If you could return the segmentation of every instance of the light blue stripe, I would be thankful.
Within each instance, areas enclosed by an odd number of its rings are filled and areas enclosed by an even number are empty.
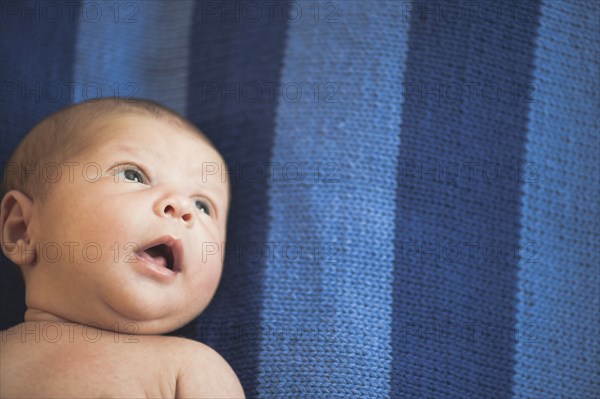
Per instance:
[[[319,398],[384,398],[390,395],[393,260],[397,157],[401,116],[401,87],[407,43],[408,23],[399,18],[403,3],[391,0],[370,8],[360,1],[295,3],[304,15],[290,21],[281,82],[275,141],[272,160],[275,164],[270,190],[271,228],[269,240],[273,256],[265,267],[263,326],[273,333],[261,340],[259,388],[262,397],[306,397],[308,392],[320,392]],[[302,98],[296,99],[298,86],[302,88]],[[304,177],[293,180],[301,168]],[[299,246],[303,253],[295,260]],[[320,253],[314,252],[317,245],[322,249]],[[327,17],[338,21],[324,22]]]
[[[186,113],[190,34],[194,3],[190,1],[163,2],[153,1],[144,2],[136,1],[111,1],[86,1],[82,2],[74,71],[75,86],[74,95],[75,102],[94,98],[99,94],[105,97],[116,96],[123,98],[133,96],[153,99],[163,103],[181,113]]]
[[[599,225],[600,215],[598,202],[600,186],[598,167],[600,163],[599,114],[600,7],[598,2],[574,1],[563,2],[546,1],[543,6],[539,33],[533,96],[536,101],[531,107],[529,140],[527,147],[526,181],[524,186],[520,272],[519,276],[518,335],[514,391],[517,398],[596,398],[600,391],[599,341],[600,331],[600,240]]]

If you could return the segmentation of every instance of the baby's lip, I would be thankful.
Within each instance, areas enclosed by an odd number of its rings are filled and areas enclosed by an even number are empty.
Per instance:
[[[170,235],[166,235],[158,238],[154,240],[143,246],[139,252],[143,252],[153,247],[160,245],[164,245],[170,248],[173,256],[173,272],[181,272],[183,268],[184,251],[182,241]]]

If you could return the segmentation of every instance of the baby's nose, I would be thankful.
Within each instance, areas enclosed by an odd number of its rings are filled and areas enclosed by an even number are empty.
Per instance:
[[[157,215],[163,217],[168,216],[179,219],[189,225],[193,224],[194,220],[194,215],[192,206],[190,200],[184,196],[172,194],[163,198],[163,199],[158,202],[156,209]]]

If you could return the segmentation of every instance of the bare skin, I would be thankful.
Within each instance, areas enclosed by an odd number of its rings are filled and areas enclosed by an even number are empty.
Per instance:
[[[0,397],[5,398],[162,398],[243,398],[244,394],[235,374],[225,361],[212,349],[198,342],[182,338],[151,335],[139,335],[102,330],[74,323],[54,322],[26,322],[1,332],[0,372],[1,378]],[[128,325],[132,333],[135,329],[133,325]],[[17,381],[28,381],[18,385]]]

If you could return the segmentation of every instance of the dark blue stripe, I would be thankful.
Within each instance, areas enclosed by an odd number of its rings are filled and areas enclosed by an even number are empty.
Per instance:
[[[0,159],[4,165],[20,141],[35,124],[48,115],[69,104],[73,98],[71,89],[72,85],[76,35],[80,5],[77,1],[54,2],[32,1],[19,2],[13,1],[1,1],[0,7]],[[23,321],[25,309],[25,299],[23,282],[20,273],[16,267],[8,267],[9,262],[2,253],[0,263],[0,329]]]
[[[189,72],[189,91],[187,116],[211,138],[224,156],[231,170],[232,180],[232,199],[228,230],[227,254],[221,285],[212,303],[196,324],[197,338],[206,342],[224,356],[236,371],[248,396],[255,396],[259,348],[256,333],[260,320],[264,276],[263,272],[266,258],[260,258],[257,262],[251,248],[266,242],[269,227],[268,212],[268,181],[265,177],[254,179],[254,172],[270,161],[274,132],[274,122],[278,96],[271,96],[270,90],[280,77],[287,24],[280,12],[270,14],[264,3],[248,1],[209,2],[196,2],[193,24]],[[250,14],[257,6],[260,10],[262,17],[254,23],[255,14]]]
[[[405,79],[398,177],[395,254],[396,264],[394,294],[394,348],[393,397],[412,398],[471,398],[510,397],[515,353],[511,331],[515,323],[515,294],[517,263],[514,247],[519,244],[519,226],[521,183],[518,170],[524,158],[527,122],[538,9],[538,2],[517,2],[519,9],[514,10],[514,3],[465,2],[447,3],[415,1],[413,5]]]

